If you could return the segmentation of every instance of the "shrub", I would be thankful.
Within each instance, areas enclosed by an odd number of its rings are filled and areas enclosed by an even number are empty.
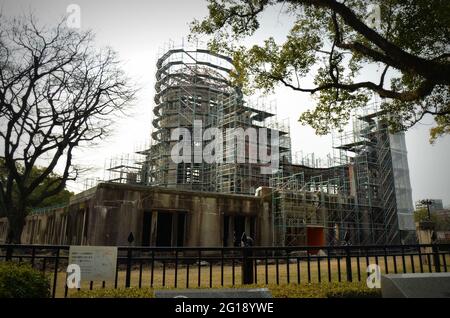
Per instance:
[[[381,289],[369,289],[363,282],[334,282],[332,283],[325,283],[295,284],[290,284],[275,286],[277,285],[266,286],[271,290],[273,297],[278,298],[377,298],[381,297]]]
[[[337,284],[331,288],[326,292],[326,297],[329,298],[381,298],[381,289],[372,288],[374,289],[368,288],[365,284],[357,283],[345,283],[348,285],[344,286]]]
[[[21,264],[10,262],[0,262],[0,298],[46,298],[50,297],[50,283],[47,277],[37,270],[33,269],[29,264]]]
[[[380,289],[370,289],[364,284],[360,282],[349,283],[347,282],[339,283],[324,283],[320,284],[316,283],[306,284],[259,285],[237,286],[233,288],[256,288],[267,287],[271,292],[274,298],[376,298],[381,297]],[[121,288],[117,289],[103,289],[79,291],[70,297],[79,298],[153,298],[153,289],[147,288],[138,289],[138,288]]]
[[[153,298],[153,290],[149,288],[137,288],[132,287],[132,288],[105,289],[87,290],[81,290],[72,295],[71,298]]]

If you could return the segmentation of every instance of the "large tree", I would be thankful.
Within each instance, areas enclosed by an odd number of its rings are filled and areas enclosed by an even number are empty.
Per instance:
[[[116,53],[110,48],[99,50],[95,49],[92,33],[66,28],[65,20],[53,27],[39,26],[33,18],[7,19],[3,17],[0,21],[0,138],[4,161],[7,173],[6,178],[0,180],[0,205],[4,210],[9,222],[8,242],[19,243],[28,206],[36,206],[64,189],[67,180],[73,180],[79,175],[79,170],[73,163],[74,152],[78,147],[90,145],[108,135],[115,114],[122,113],[133,99],[135,90],[121,69]],[[60,175],[53,174],[56,169],[61,171]],[[45,166],[45,168],[36,170],[37,165]]]
[[[318,134],[324,134],[348,121],[351,111],[366,104],[372,92],[382,98],[382,106],[393,130],[405,130],[417,123],[427,114],[432,115],[437,123],[431,130],[431,141],[450,131],[450,1],[446,0],[244,0],[208,0],[209,16],[202,21],[193,21],[192,31],[194,35],[203,34],[211,35],[210,47],[214,50],[227,52],[233,56],[236,68],[233,78],[234,82],[248,90],[257,89],[272,91],[277,84],[282,84],[294,90],[314,94],[316,107],[301,114],[300,122],[313,126]],[[279,5],[278,19],[283,19],[283,13],[293,24],[283,43],[277,43],[273,37],[268,37],[264,42],[248,47],[240,44],[239,40],[251,37],[260,27],[261,16],[269,7]],[[315,79],[312,86],[305,85],[305,80],[309,75]]]
[[[37,208],[41,208],[55,206],[63,204],[67,204],[74,193],[65,188],[52,196],[47,197],[37,205],[34,206],[30,205],[26,207],[27,213],[33,209]],[[44,180],[32,193],[29,202],[31,203],[35,201],[35,198],[40,196],[42,192],[48,190],[48,184],[51,183],[54,185],[49,187],[56,187],[58,183],[54,181],[62,176],[54,172],[47,176]],[[0,158],[0,182],[4,184],[6,183],[9,174],[7,169],[6,169],[4,160]],[[30,180],[32,180],[41,174],[47,168],[36,166],[32,168],[31,176]],[[19,195],[17,187],[18,186],[14,186],[12,191],[13,201],[17,202]],[[0,206],[0,217],[6,217],[6,211]],[[18,171],[21,172],[23,171],[23,167],[18,163]]]

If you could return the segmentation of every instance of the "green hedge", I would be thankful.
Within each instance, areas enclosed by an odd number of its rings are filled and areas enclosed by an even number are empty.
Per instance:
[[[259,285],[237,286],[233,288],[255,288],[268,287],[274,298],[377,298],[381,297],[381,293],[380,289],[370,289],[363,283],[358,282],[352,283],[343,282],[339,283],[305,284],[263,285]],[[117,289],[101,289],[80,291],[70,296],[76,298],[153,298],[153,289],[147,288],[131,288],[127,289],[123,288]]]
[[[319,283],[303,284],[291,284],[266,286],[271,290],[273,296],[277,298],[377,298],[381,297],[381,289],[369,289],[363,282],[352,282],[354,283],[343,282],[339,283],[325,283],[317,284]]]
[[[46,298],[50,297],[50,283],[47,277],[27,264],[21,264],[10,262],[0,262],[0,298]]]
[[[85,290],[80,290],[70,297],[72,298],[153,298],[153,290],[149,288],[119,288],[117,289],[107,289]]]

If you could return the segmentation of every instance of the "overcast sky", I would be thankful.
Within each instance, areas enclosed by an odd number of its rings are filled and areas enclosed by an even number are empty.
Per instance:
[[[3,15],[10,17],[29,12],[33,12],[40,22],[49,25],[55,24],[65,13],[69,4],[77,4],[81,9],[81,29],[92,29],[96,35],[96,43],[99,47],[110,46],[118,52],[126,72],[141,88],[138,98],[128,117],[116,122],[115,134],[103,144],[94,149],[85,149],[77,154],[77,163],[93,166],[96,170],[88,177],[102,177],[105,164],[112,157],[128,154],[142,148],[149,140],[153,102],[155,65],[158,53],[170,40],[179,43],[189,34],[189,23],[195,18],[201,18],[207,15],[206,3],[202,0],[168,0],[160,1],[138,0],[85,0],[81,1],[49,0],[0,0],[0,7]],[[425,118],[422,123],[408,131],[406,135],[411,182],[414,201],[425,197],[444,199],[444,205],[450,205],[450,135],[440,139],[435,145],[428,144],[429,130],[433,123],[432,118]],[[305,154],[313,152],[324,157],[331,151],[331,136],[317,137],[311,128],[301,126],[297,121],[300,113],[313,106],[314,102],[309,95],[292,91],[286,88],[279,88],[268,100],[276,100],[279,118],[289,118],[291,130],[293,152],[301,151]],[[282,39],[289,27],[289,19],[282,15],[278,6],[264,15],[261,29],[253,39],[258,41],[270,36]],[[79,184],[69,184],[71,190],[77,192],[83,190],[82,180]]]

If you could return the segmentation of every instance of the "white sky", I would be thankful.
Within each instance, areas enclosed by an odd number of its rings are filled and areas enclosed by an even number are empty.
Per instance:
[[[106,161],[115,156],[130,153],[142,148],[148,141],[150,134],[153,102],[155,65],[158,52],[170,39],[179,44],[189,33],[189,23],[195,18],[201,18],[207,15],[206,3],[202,0],[166,0],[162,1],[118,0],[0,0],[0,11],[7,17],[33,12],[40,22],[50,25],[56,23],[65,13],[68,5],[74,3],[81,7],[81,28],[92,29],[96,35],[96,42],[99,47],[110,46],[118,52],[126,72],[141,88],[137,101],[129,112],[129,116],[118,121],[115,128],[115,134],[101,145],[78,152],[77,163],[92,166],[96,169],[83,178],[102,177]],[[408,131],[406,135],[411,182],[414,201],[427,197],[444,199],[444,205],[450,205],[450,136],[443,137],[434,145],[430,145],[428,131],[433,122],[432,118],[425,118],[422,123]],[[331,136],[317,137],[311,128],[301,126],[297,121],[300,113],[313,106],[314,102],[309,95],[280,87],[268,100],[276,99],[279,118],[289,118],[291,130],[293,152],[302,150],[304,154],[313,152],[323,157],[331,151]],[[270,36],[281,39],[290,26],[289,19],[279,13],[279,6],[264,15],[262,26],[254,38],[258,41]],[[69,189],[76,192],[84,190],[82,179],[79,183],[69,183]]]

